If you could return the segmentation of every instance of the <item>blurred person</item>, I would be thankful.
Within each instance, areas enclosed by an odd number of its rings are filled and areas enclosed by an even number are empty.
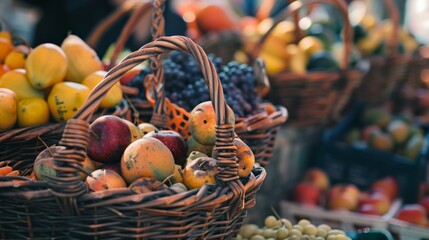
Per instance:
[[[60,45],[65,38],[70,33],[76,35],[85,40],[100,22],[114,12],[116,8],[122,4],[127,0],[28,0],[18,0],[40,9],[41,16],[35,27],[34,31],[33,46],[48,42]],[[174,12],[170,5],[170,0],[166,0],[164,13],[165,23],[165,35],[184,35],[186,31],[186,24],[178,14]],[[95,50],[99,56],[104,56],[110,45],[116,41],[127,21],[130,15],[122,18],[106,31],[95,48]],[[144,19],[142,19],[136,28],[137,34],[133,34],[128,40],[125,47],[132,51],[136,50],[146,43],[152,40],[150,33],[150,23],[146,21],[150,19],[151,13]]]

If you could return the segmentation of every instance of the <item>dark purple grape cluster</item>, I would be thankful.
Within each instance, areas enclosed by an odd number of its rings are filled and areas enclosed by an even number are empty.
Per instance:
[[[210,100],[208,88],[205,83],[199,66],[192,57],[191,55],[182,52],[174,51],[167,56],[163,61],[165,76],[165,94],[172,102],[185,109],[190,112],[196,105],[202,102]],[[255,84],[255,77],[251,66],[233,61],[223,64],[222,59],[210,54],[207,57],[213,62],[223,87],[225,98],[228,104],[233,110],[237,117],[245,117],[254,114],[258,109],[260,98],[254,90]],[[150,69],[146,68],[141,71],[141,74],[132,81],[130,85],[142,89],[143,85],[142,82],[145,76],[150,73]]]

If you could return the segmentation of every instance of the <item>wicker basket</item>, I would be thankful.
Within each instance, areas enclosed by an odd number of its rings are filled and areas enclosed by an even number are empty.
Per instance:
[[[154,75],[148,78],[145,88],[146,90],[146,100],[139,97],[139,90],[131,87],[123,86],[123,90],[127,93],[127,98],[131,105],[139,114],[140,119],[150,122],[160,128],[165,128],[172,129],[178,132],[183,136],[187,138],[190,134],[187,122],[180,121],[182,119],[188,119],[189,112],[166,99],[164,101],[163,86],[164,77],[161,59],[161,54],[155,58],[151,59],[150,67]],[[275,140],[280,125],[286,121],[288,114],[286,109],[281,106],[275,106],[275,109],[265,110],[261,107],[261,112],[257,114],[244,118],[236,119],[235,127],[235,131],[240,138],[250,147],[255,155],[256,161],[263,166],[266,166],[271,158]],[[153,39],[157,39],[164,35],[164,26],[163,9],[165,0],[153,0],[153,6],[151,31]],[[130,35],[139,17],[147,11],[146,6],[140,6],[133,14],[127,23],[118,40],[119,46],[123,44]],[[262,87],[267,82],[264,82],[265,73],[262,68],[259,72],[261,83]],[[160,100],[155,102],[154,95],[157,95]],[[258,65],[259,69],[263,67]]]
[[[20,169],[20,175],[26,175],[29,171],[31,172],[33,163],[37,155],[48,146],[55,144],[59,141],[64,130],[65,122],[58,123],[50,122],[49,123],[31,127],[21,128],[17,128],[5,131],[0,131],[0,167],[8,165],[16,169]],[[118,116],[132,121],[132,114],[127,102],[123,99],[121,104],[117,105],[116,108],[99,110],[95,113],[91,119],[92,120],[99,116],[109,114]],[[27,151],[22,151],[23,148]]]
[[[107,68],[108,70],[117,64],[119,56],[123,50],[127,41],[136,28],[139,21],[150,13],[156,14],[162,17],[163,5],[165,0],[141,1],[127,0],[115,11],[100,22],[92,31],[86,40],[86,41],[91,47],[95,47],[110,28],[125,16],[130,15],[125,25],[116,40],[112,54],[109,58]],[[139,121],[149,122],[152,116],[153,108],[147,100],[134,97],[139,94],[137,89],[131,88],[124,85],[120,85],[125,95],[125,98],[133,110],[134,115],[133,117]],[[156,24],[152,24],[152,30],[160,26],[158,21]]]
[[[413,55],[409,62],[409,65],[403,77],[400,81],[401,86],[409,86],[415,89],[420,87],[427,86],[427,83],[422,82],[422,71],[426,69],[429,69],[429,46],[422,46],[415,55]]]
[[[388,46],[389,48],[387,56],[382,55],[372,56],[368,58],[370,64],[370,68],[367,74],[363,77],[361,85],[357,92],[357,98],[369,105],[376,105],[381,104],[389,100],[401,81],[406,75],[410,60],[411,60],[411,56],[403,55],[398,54],[398,38],[399,16],[398,10],[393,0],[383,0],[387,8],[393,23],[393,31]]]
[[[339,0],[314,0],[303,2],[297,1],[289,5],[286,13],[286,17],[293,15],[296,21],[297,12],[302,8],[313,4],[326,3],[336,6],[340,10],[344,20],[344,56],[340,71],[332,72],[309,72],[305,74],[301,74],[284,71],[277,74],[269,76],[270,79],[271,89],[266,98],[276,104],[280,104],[288,108],[290,117],[287,124],[298,127],[303,127],[313,125],[323,125],[327,123],[338,116],[343,108],[347,103],[355,90],[359,86],[363,74],[362,70],[348,68],[348,60],[352,42],[353,34],[351,26],[349,22],[347,7],[343,1]],[[250,53],[252,59],[256,59],[261,50],[262,45],[276,25],[284,19],[278,19],[261,39],[252,53]],[[303,36],[303,34],[297,32],[296,36]]]
[[[48,146],[58,143],[64,130],[65,122],[59,123],[50,122],[46,124],[38,126],[23,128],[12,129],[7,131],[0,131],[0,166],[9,165],[22,171],[20,175],[24,175],[29,171],[31,171],[33,162],[37,155]],[[120,104],[114,108],[110,109],[100,109],[95,113],[90,121],[99,116],[109,114],[118,116],[132,121],[135,117],[135,111],[133,112],[129,102],[124,98]],[[127,5],[118,10],[115,16],[119,17],[133,9],[139,6],[142,12],[147,11],[149,4],[141,4],[137,5]],[[97,31],[93,38],[93,44],[87,44],[91,46],[96,44],[103,32],[108,26],[103,24],[102,23],[100,29],[103,29],[103,31]],[[26,151],[22,151],[22,149],[26,149]]]
[[[59,145],[67,148],[53,156],[58,176],[45,181],[32,182],[21,177],[0,177],[0,236],[4,239],[175,239],[230,239],[236,236],[246,215],[246,210],[254,206],[256,193],[267,175],[262,167],[255,167],[247,178],[238,178],[238,165],[236,157],[236,149],[233,144],[234,134],[233,124],[228,121],[228,107],[225,101],[221,84],[214,67],[201,48],[185,37],[174,36],[161,38],[144,46],[126,57],[120,64],[111,69],[102,83],[96,86],[83,106],[75,115],[73,119],[68,120]],[[169,188],[163,190],[146,193],[134,193],[128,188],[108,190],[90,193],[80,178],[81,163],[86,155],[89,135],[89,119],[109,89],[117,82],[119,77],[138,64],[156,55],[166,53],[173,50],[179,50],[189,52],[200,65],[207,84],[216,114],[216,140],[215,149],[218,153],[216,158],[219,169],[216,184],[206,184],[201,188],[179,193]]]
[[[227,62],[234,60],[234,56],[236,52],[242,48],[244,44],[241,34],[238,30],[226,30],[218,32],[209,32],[200,37],[196,41],[207,53],[211,53]]]

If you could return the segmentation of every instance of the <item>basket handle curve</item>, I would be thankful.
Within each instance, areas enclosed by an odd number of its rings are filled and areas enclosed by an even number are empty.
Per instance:
[[[52,192],[63,202],[63,208],[67,207],[69,212],[74,213],[78,212],[75,198],[80,195],[86,192],[85,184],[79,179],[79,169],[81,169],[81,163],[86,156],[86,146],[88,145],[89,131],[89,120],[97,108],[103,98],[114,84],[118,82],[120,77],[128,71],[142,62],[161,54],[167,53],[174,50],[178,50],[186,52],[192,55],[200,67],[209,90],[211,100],[215,110],[216,122],[216,139],[215,148],[218,152],[217,159],[219,170],[217,177],[219,184],[230,182],[234,185],[238,177],[238,165],[236,157],[236,149],[233,142],[235,134],[233,122],[230,122],[230,115],[234,114],[231,108],[226,103],[221,83],[214,66],[205,53],[203,49],[187,37],[179,36],[173,36],[169,37],[163,37],[156,40],[145,45],[138,50],[129,54],[120,63],[109,70],[103,81],[93,89],[81,108],[76,112],[72,119],[67,121],[62,137],[58,144],[67,147],[54,156],[55,168],[57,172],[57,176],[48,181]]]
[[[319,4],[323,3],[332,5],[336,7],[340,12],[344,21],[344,34],[343,41],[344,45],[342,62],[340,64],[340,68],[344,70],[347,69],[350,53],[352,47],[353,33],[352,27],[349,20],[347,6],[344,1],[340,0],[310,0],[306,1],[296,1],[290,4],[286,10],[284,17],[276,20],[271,27],[261,38],[251,53],[252,58],[256,59],[260,52],[262,48],[263,44],[275,27],[286,18],[293,16],[297,16],[298,11],[304,7],[310,6],[315,4]],[[299,27],[296,25],[295,29]]]
[[[99,23],[91,33],[87,40],[86,39],[87,44],[93,48],[98,44],[102,37],[105,32],[124,16],[132,12],[132,13],[126,24],[122,30],[116,41],[116,44],[113,52],[109,60],[109,64],[108,69],[109,69],[115,65],[120,54],[124,47],[126,42],[135,28],[137,24],[139,19],[146,15],[152,7],[151,1],[142,1],[128,0],[123,3],[118,9]]]

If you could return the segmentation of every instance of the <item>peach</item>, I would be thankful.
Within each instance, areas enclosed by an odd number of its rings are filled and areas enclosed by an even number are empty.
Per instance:
[[[86,183],[91,191],[98,191],[110,189],[121,188],[125,188],[126,184],[123,178],[117,173],[112,170],[106,169],[100,169],[93,171],[86,179]]]
[[[390,208],[390,199],[383,193],[379,192],[375,192],[365,197],[364,197],[359,200],[359,204],[360,206],[367,205],[371,205],[377,210],[377,214],[380,215],[387,213]]]
[[[300,203],[311,205],[318,205],[320,198],[321,194],[320,189],[313,185],[307,183],[301,182],[296,185],[292,191],[292,200],[293,200]]]
[[[305,173],[303,181],[308,183],[314,185],[319,188],[322,192],[327,190],[328,189],[330,184],[329,179],[329,178],[325,172],[323,170],[319,169],[310,169]]]
[[[234,142],[234,143],[237,149],[236,155],[238,160],[239,168],[238,173],[239,177],[245,177],[249,175],[252,170],[255,163],[255,157],[252,151],[249,146],[244,143],[241,139],[235,137]]]
[[[96,169],[93,161],[88,157],[86,157],[82,163],[82,167],[88,171],[89,172],[91,172],[95,170]],[[84,172],[80,172],[80,176],[83,182],[84,180],[85,182],[85,180],[88,175]]]
[[[174,174],[171,179],[171,182],[174,183],[183,183],[183,170],[181,165],[177,165],[176,163],[175,167]]]
[[[428,216],[427,216],[429,219],[429,196],[427,196],[425,197],[419,201],[419,204],[424,207]]]
[[[194,107],[190,114],[189,119],[189,124],[190,132],[194,139],[199,143],[205,145],[214,145],[216,137],[215,132],[216,121],[216,117],[212,102],[211,101],[207,101],[201,103]],[[233,112],[229,107],[229,119],[232,124],[236,123],[235,122],[235,117]]]
[[[212,152],[214,145],[205,145],[201,144],[195,140],[192,136],[190,136],[187,141],[187,143],[188,155],[194,151],[197,151],[202,153],[208,156],[212,156]]]
[[[138,193],[144,193],[161,190],[166,188],[167,187],[165,184],[154,178],[151,178],[144,177],[137,179],[133,182],[130,184],[129,188],[135,192]]]
[[[376,191],[385,193],[392,202],[396,197],[397,197],[399,192],[399,188],[397,183],[395,179],[391,176],[388,176],[384,178],[379,180],[378,180],[372,184],[371,189],[372,192]]]
[[[399,211],[396,217],[397,219],[414,224],[422,226],[425,226],[427,222],[426,217],[426,211],[424,207],[418,204],[405,204]]]
[[[241,139],[235,137],[234,142],[234,143],[237,149],[236,153],[237,161],[239,165],[238,173],[239,177],[245,177],[249,175],[252,170],[255,163],[255,157],[252,151],[249,146],[244,143]],[[214,152],[213,155],[214,158],[218,158],[216,156],[216,152]]]
[[[186,166],[183,172],[183,182],[185,186],[189,189],[201,188],[205,184],[215,184],[216,182],[215,176],[218,171],[217,162],[215,159],[208,157],[201,157],[196,159]]]
[[[35,178],[38,180],[44,180],[44,181],[48,180],[48,177],[54,177],[58,174],[54,168],[55,164],[54,159],[54,154],[60,151],[65,149],[65,147],[61,146],[54,146],[45,149],[39,153],[34,162],[33,169]]]
[[[170,150],[158,139],[150,137],[143,137],[131,143],[125,150],[121,160],[121,171],[123,176],[127,183],[131,183],[137,179],[143,177],[152,177],[158,179],[159,181],[163,181],[169,176],[174,174],[175,165],[173,156]]]
[[[328,193],[328,208],[338,210],[343,210],[354,211],[358,207],[360,191],[359,190],[356,186],[350,184],[346,184],[344,185],[336,185],[331,188]]]

